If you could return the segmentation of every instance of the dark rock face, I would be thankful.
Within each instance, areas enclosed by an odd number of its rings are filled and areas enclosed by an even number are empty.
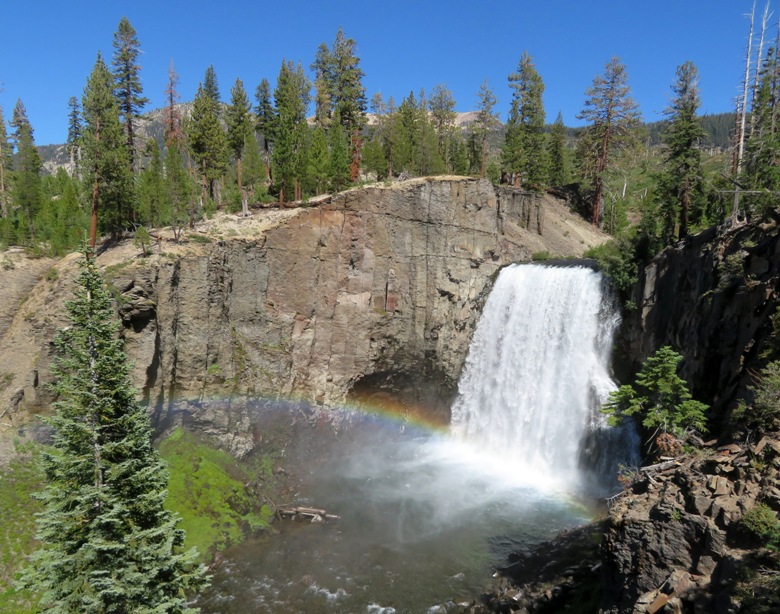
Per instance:
[[[780,457],[773,449],[758,469],[750,460],[758,457],[758,449],[734,446],[732,454],[726,449],[708,452],[704,456],[673,463],[662,470],[644,469],[630,489],[620,497],[610,511],[602,546],[605,580],[604,612],[657,612],[650,606],[675,598],[685,607],[685,611],[705,612],[736,611],[734,585],[744,558],[754,544],[739,522],[758,502],[780,510],[780,497],[773,494],[778,485]]]
[[[710,229],[691,237],[664,251],[645,268],[637,301],[638,309],[624,320],[626,363],[637,367],[641,361],[660,347],[668,344],[683,354],[682,376],[690,382],[695,397],[712,404],[715,427],[738,395],[744,394],[753,370],[761,365],[761,355],[772,332],[771,317],[780,305],[778,294],[780,287],[780,244],[777,220],[773,219],[762,225],[747,225],[720,232]]]

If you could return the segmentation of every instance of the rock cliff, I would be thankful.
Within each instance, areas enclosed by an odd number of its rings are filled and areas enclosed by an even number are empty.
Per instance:
[[[391,394],[445,415],[464,360],[480,306],[498,269],[511,262],[525,261],[541,251],[557,257],[574,257],[605,238],[556,200],[506,188],[494,188],[489,182],[462,178],[441,178],[354,189],[309,207],[259,212],[249,220],[227,215],[202,225],[182,244],[161,240],[146,259],[127,243],[100,253],[98,260],[116,294],[136,383],[161,420],[184,408],[194,419],[231,438],[226,444],[239,454],[251,445],[245,399],[268,397],[297,397],[326,405],[343,402],[349,394]],[[41,383],[47,381],[48,342],[61,319],[61,302],[66,297],[76,258],[72,256],[58,263],[56,279],[42,280],[30,294],[0,343],[0,353],[13,380],[2,400],[4,407],[32,372]],[[26,388],[13,409],[19,416],[39,402],[40,387]],[[9,361],[17,347],[36,348]]]
[[[639,309],[624,320],[627,341],[623,349],[635,369],[644,358],[667,343],[685,355],[681,373],[691,384],[695,397],[713,405],[713,426],[717,427],[736,398],[744,393],[755,369],[761,365],[774,331],[771,317],[780,305],[780,233],[778,229],[779,217],[773,217],[760,224],[745,225],[732,228],[708,229],[663,251],[645,268],[636,300]]]

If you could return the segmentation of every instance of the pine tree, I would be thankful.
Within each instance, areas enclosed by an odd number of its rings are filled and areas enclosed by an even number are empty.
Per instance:
[[[677,68],[677,78],[672,88],[674,95],[670,107],[664,111],[669,123],[662,136],[662,140],[666,148],[663,170],[659,183],[659,197],[665,226],[664,233],[665,243],[669,243],[674,237],[675,223],[679,220],[677,238],[687,237],[691,215],[701,212],[704,196],[701,163],[701,155],[698,145],[705,134],[697,114],[700,104],[697,69],[692,62],[686,62]]]
[[[641,118],[636,102],[631,98],[625,66],[615,56],[606,65],[604,74],[597,76],[586,92],[587,97],[584,108],[577,117],[591,123],[583,137],[585,145],[583,151],[587,157],[586,163],[593,190],[592,223],[598,226],[601,218],[604,193],[605,174],[610,166],[611,155],[633,141]]]
[[[16,152],[11,187],[12,201],[16,210],[18,235],[16,239],[23,243],[32,244],[36,241],[35,221],[40,211],[42,203],[42,186],[41,182],[42,160],[34,141],[33,129],[27,116],[26,110],[21,100],[17,100],[13,113],[11,124],[13,129],[12,138]]]
[[[259,192],[264,193],[265,169],[259,144],[253,129],[246,137],[243,148],[243,163],[242,167],[244,185],[249,196],[255,203],[259,196]]]
[[[315,126],[312,132],[310,142],[310,151],[308,159],[309,164],[308,175],[311,181],[313,190],[316,195],[322,194],[327,186],[329,174],[329,156],[327,135],[324,129],[320,126]]]
[[[274,94],[277,112],[276,138],[272,154],[274,170],[274,184],[278,188],[280,205],[285,199],[300,198],[300,182],[306,166],[303,161],[307,135],[306,112],[310,98],[310,84],[300,64],[296,65],[283,60]]]
[[[318,48],[314,61],[311,67],[315,75],[315,125],[327,130],[331,124],[333,109],[334,80],[333,75],[334,68],[333,63],[333,57],[327,45],[323,42]]]
[[[362,84],[364,73],[360,67],[360,60],[356,53],[356,43],[354,39],[348,38],[344,35],[343,29],[339,27],[331,50],[324,43],[320,45],[313,67],[317,75],[322,81],[322,97],[321,104],[325,104],[325,96],[329,99],[331,109],[330,117],[339,117],[350,144],[351,172],[351,181],[356,181],[360,168],[361,143],[360,132],[365,124],[367,103],[365,89]],[[321,119],[329,116],[321,108],[320,113]]]
[[[94,247],[97,235],[99,216],[101,228],[115,236],[130,225],[134,201],[132,180],[125,136],[120,122],[119,111],[112,90],[113,78],[99,53],[95,65],[86,85],[82,102],[85,123],[83,139],[83,171],[91,205],[90,246]]]
[[[561,186],[567,184],[569,180],[566,147],[566,128],[564,124],[562,114],[559,112],[554,123],[553,123],[548,142],[549,176],[549,184],[555,186]]]
[[[480,158],[480,178],[485,176],[487,152],[487,142],[489,131],[498,124],[498,114],[492,111],[498,101],[493,91],[489,86],[486,79],[481,85],[477,97],[477,117],[474,128],[474,132],[475,136],[479,141],[481,149]]]
[[[244,143],[253,132],[253,125],[254,121],[251,111],[251,106],[241,79],[237,79],[231,91],[231,101],[226,111],[227,137],[228,146],[237,162],[237,179],[238,189],[241,194],[242,211],[245,216],[249,214],[246,196],[242,182],[242,163]]]
[[[276,112],[273,106],[269,81],[264,77],[256,89],[255,98],[257,102],[255,113],[257,119],[256,130],[262,136],[263,154],[263,159],[266,169],[266,178],[269,183],[271,179],[270,150],[270,145],[274,138],[276,123]]]
[[[437,84],[433,89],[430,99],[428,101],[428,108],[430,112],[434,128],[437,136],[438,152],[445,165],[448,170],[452,170],[452,167],[448,145],[450,141],[449,137],[454,128],[457,115],[455,111],[455,100],[450,90],[444,84]]]
[[[164,162],[166,189],[169,206],[169,219],[165,221],[173,227],[175,240],[178,241],[182,230],[189,220],[191,226],[197,215],[195,194],[197,189],[191,176],[184,165],[184,159],[181,146],[174,141],[168,146]]]
[[[197,551],[181,552],[185,533],[176,527],[180,519],[164,508],[167,480],[165,465],[151,444],[151,425],[146,410],[137,402],[129,380],[129,365],[121,343],[110,294],[105,286],[91,250],[86,250],[73,301],[67,304],[71,325],[59,333],[53,342],[58,354],[53,367],[56,415],[45,420],[54,428],[54,451],[43,454],[46,487],[39,496],[45,508],[38,520],[38,538],[43,546],[31,556],[30,565],[22,577],[21,586],[40,594],[45,610],[53,614],[77,612],[148,612],[173,613],[188,612],[186,593],[196,591],[207,583],[203,567],[195,562]]]
[[[536,70],[530,55],[525,51],[521,57],[517,72],[510,74],[508,80],[513,92],[506,130],[505,144],[502,151],[502,162],[505,169],[514,179],[514,186],[522,184],[538,189],[545,183],[548,174],[545,127],[545,114],[542,97],[545,88],[541,78]]]
[[[81,157],[81,141],[83,129],[83,124],[81,108],[78,98],[74,96],[69,98],[68,105],[69,110],[68,117],[68,131],[66,143],[70,159],[71,168],[75,170],[77,177],[79,174],[78,167]]]
[[[165,187],[164,169],[159,146],[155,140],[150,140],[147,144],[145,154],[149,159],[148,167],[141,171],[138,181],[139,217],[138,221],[142,224],[148,224],[158,227],[162,226],[169,216],[167,211],[168,205],[168,200]]]
[[[206,96],[212,101],[217,112],[217,116],[221,116],[221,98],[216,73],[213,65],[209,65],[206,70],[204,78],[203,89]]]
[[[0,217],[7,220],[10,210],[10,189],[11,175],[13,167],[12,152],[12,148],[9,142],[2,106],[0,109]]]
[[[140,66],[137,62],[140,51],[140,45],[137,38],[137,33],[126,17],[122,17],[114,36],[113,45],[115,50],[112,62],[114,70],[114,92],[116,96],[125,133],[128,156],[131,169],[136,169],[138,143],[137,142],[137,123],[141,116],[141,111],[148,101],[142,94],[143,90],[140,78]]]
[[[219,196],[216,184],[225,172],[227,167],[227,140],[225,131],[219,119],[218,108],[212,97],[207,93],[203,85],[199,85],[193,104],[191,114],[185,129],[191,153],[196,163],[201,179],[204,197],[219,201]]]
[[[78,247],[84,241],[84,231],[89,222],[85,213],[81,206],[80,181],[70,176],[64,168],[60,168],[47,184],[48,188],[44,188],[44,205],[38,226],[46,232],[43,238],[48,244],[53,255],[61,256]]]

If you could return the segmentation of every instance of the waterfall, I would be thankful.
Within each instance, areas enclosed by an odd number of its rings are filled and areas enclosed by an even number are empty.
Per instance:
[[[614,478],[618,460],[631,463],[636,445],[630,432],[608,428],[598,409],[616,387],[610,376],[609,365],[613,336],[620,322],[619,313],[600,273],[582,266],[554,267],[534,265],[511,265],[501,271],[478,322],[459,384],[459,394],[452,408],[453,431],[516,463],[521,471],[531,479],[571,486],[579,485],[584,477],[608,473]],[[616,447],[625,458],[616,458]]]

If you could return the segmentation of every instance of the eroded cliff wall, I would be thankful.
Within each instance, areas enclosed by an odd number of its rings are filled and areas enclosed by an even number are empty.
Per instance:
[[[489,182],[462,178],[446,178],[356,189],[336,196],[324,204],[300,209],[256,213],[249,221],[229,215],[206,224],[183,245],[161,240],[151,257],[141,258],[129,243],[103,252],[98,259],[116,293],[128,352],[135,364],[134,377],[146,400],[164,416],[183,407],[224,432],[248,430],[241,399],[256,397],[299,397],[327,405],[342,402],[358,380],[445,401],[454,390],[482,301],[497,270],[510,262],[530,260],[538,251],[561,257],[576,256],[606,238],[553,199],[492,186]],[[57,280],[40,281],[0,343],[0,356],[12,356],[14,344],[37,348],[4,367],[13,373],[13,390],[25,389],[13,412],[23,412],[41,401],[40,386],[21,386],[32,372],[41,383],[47,380],[48,342],[61,319],[61,306],[75,271],[75,256],[59,262]],[[202,399],[222,399],[205,408]]]

